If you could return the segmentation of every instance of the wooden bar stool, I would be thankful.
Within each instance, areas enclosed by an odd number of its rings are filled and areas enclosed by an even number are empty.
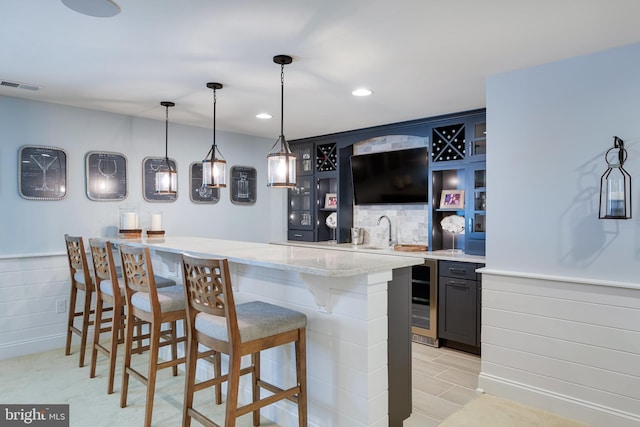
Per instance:
[[[91,357],[90,378],[94,378],[97,364],[97,356],[99,352],[106,356],[109,364],[108,385],[107,390],[108,394],[113,394],[115,370],[117,355],[117,345],[124,342],[125,316],[126,299],[121,267],[116,265],[113,255],[113,249],[110,242],[102,239],[89,239],[89,244],[92,257],[96,292],[96,303],[95,330],[101,329],[102,320],[101,311],[105,303],[113,306],[113,320],[112,324],[118,326],[111,329],[110,341],[108,347],[100,343],[100,334],[94,334]],[[136,330],[135,340],[138,344],[131,352],[140,353],[150,348],[142,345],[143,340],[150,338],[150,334],[142,334],[142,320],[134,318]],[[176,285],[174,280],[155,275],[154,277],[157,288]]]
[[[183,254],[183,275],[186,295],[188,331],[186,377],[183,417],[183,427],[191,426],[191,417],[206,426],[217,427],[217,424],[193,407],[193,393],[212,386],[216,386],[216,403],[220,403],[219,387],[222,382],[228,381],[227,387],[225,427],[235,427],[237,417],[253,412],[253,426],[260,425],[260,408],[284,399],[297,403],[298,409],[299,426],[307,426],[306,361],[306,315],[292,310],[258,301],[235,305],[227,260],[198,258]],[[295,343],[297,385],[285,390],[260,379],[260,351],[289,343]],[[195,383],[197,358],[199,344],[230,356],[228,375],[220,375],[219,362],[215,369],[213,379]],[[238,407],[239,382],[240,375],[252,374],[252,403]],[[251,355],[251,366],[241,369],[241,358],[245,355]],[[273,393],[260,399],[261,388]]]
[[[65,241],[67,252],[70,271],[71,283],[70,297],[68,311],[69,312],[68,319],[65,352],[65,355],[71,355],[71,347],[72,335],[75,334],[79,336],[81,341],[80,348],[79,367],[83,367],[84,363],[88,333],[89,326],[95,324],[92,315],[96,313],[91,308],[92,297],[94,290],[94,284],[87,260],[83,240],[81,236],[71,236],[65,234]],[[76,302],[79,290],[84,292],[84,301],[82,311],[76,311]],[[76,317],[82,317],[80,327],[74,325]],[[112,311],[111,307],[102,309],[105,311]],[[111,319],[105,319],[105,322],[111,322]]]
[[[151,426],[157,370],[171,367],[173,376],[177,376],[177,365],[185,362],[185,357],[177,358],[177,343],[186,341],[186,336],[178,337],[176,329],[177,320],[182,320],[186,330],[185,320],[186,316],[184,291],[182,286],[170,286],[158,289],[154,277],[149,249],[124,245],[120,245],[120,251],[125,285],[126,305],[126,323],[124,364],[121,393],[121,408],[127,405],[128,383],[130,375],[142,382],[147,388],[145,408],[145,427]],[[146,377],[131,367],[132,346],[134,338],[133,332],[135,317],[148,322],[150,330],[150,350],[148,366],[148,373]],[[159,362],[158,357],[159,348],[167,345],[171,346],[171,360]],[[167,323],[171,326],[166,330],[162,330],[162,323]]]

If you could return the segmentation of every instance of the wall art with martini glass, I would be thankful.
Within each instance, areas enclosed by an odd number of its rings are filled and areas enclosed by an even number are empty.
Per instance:
[[[156,173],[160,167],[166,164],[165,158],[159,157],[147,157],[143,159],[142,166],[143,180],[143,196],[146,201],[153,202],[174,202],[177,198],[177,194],[157,194],[155,190],[155,177]],[[169,158],[169,162],[173,170],[177,171],[177,166],[175,160]]]
[[[202,185],[202,162],[193,162],[190,166],[190,198],[192,202],[203,204],[217,203],[219,199],[220,188],[209,188]]]
[[[127,158],[121,153],[97,151],[91,151],[86,154],[86,192],[88,199],[96,201],[114,201],[126,199],[128,194],[127,169]]]
[[[66,197],[67,193],[67,154],[63,149],[49,146],[29,146],[20,147],[18,157],[18,187],[20,196],[29,200],[60,200]]]

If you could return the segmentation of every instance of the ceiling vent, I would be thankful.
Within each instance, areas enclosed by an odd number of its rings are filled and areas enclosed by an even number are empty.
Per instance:
[[[36,91],[40,89],[40,87],[36,85],[24,83],[8,81],[6,80],[1,80],[0,82],[0,86],[2,86],[16,88],[34,91]]]

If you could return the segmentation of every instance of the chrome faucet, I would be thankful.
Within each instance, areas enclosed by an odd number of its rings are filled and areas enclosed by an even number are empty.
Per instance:
[[[392,223],[389,217],[385,215],[383,215],[378,219],[377,223],[379,226],[383,218],[387,220],[389,225],[388,228],[388,243],[389,245],[393,244],[392,237]]]

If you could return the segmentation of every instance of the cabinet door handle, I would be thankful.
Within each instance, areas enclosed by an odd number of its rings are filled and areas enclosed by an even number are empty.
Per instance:
[[[453,281],[449,281],[448,284],[448,285],[460,288],[468,289],[468,285],[466,283],[462,283]]]
[[[294,237],[300,237],[300,238],[304,235],[300,234],[294,234]]]

